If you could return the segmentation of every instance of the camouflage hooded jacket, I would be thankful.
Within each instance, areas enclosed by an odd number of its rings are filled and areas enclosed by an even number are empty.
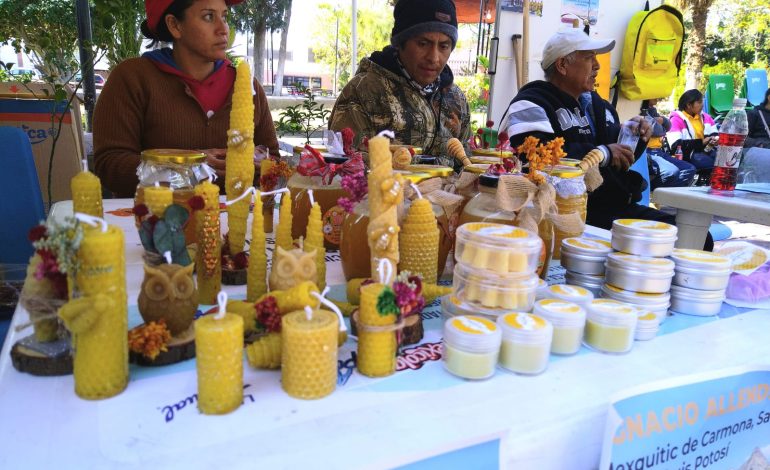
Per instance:
[[[432,96],[422,96],[401,73],[395,57],[395,49],[390,46],[362,60],[356,74],[344,88],[336,102],[330,119],[329,128],[337,131],[349,126],[355,131],[357,144],[364,137],[371,137],[384,130],[393,130],[397,142],[422,148],[425,155],[446,156],[446,143],[449,138],[456,137],[466,146],[470,136],[470,112],[464,94],[453,82],[453,74],[447,65],[441,73],[441,86]],[[452,165],[451,161],[443,159],[442,163]]]

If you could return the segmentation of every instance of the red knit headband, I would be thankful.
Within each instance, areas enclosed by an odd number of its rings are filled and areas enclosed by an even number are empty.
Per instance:
[[[145,6],[147,22],[148,27],[153,33],[157,33],[157,28],[164,14],[174,0],[145,0]],[[245,0],[225,0],[226,5],[229,6],[236,5],[243,2]]]

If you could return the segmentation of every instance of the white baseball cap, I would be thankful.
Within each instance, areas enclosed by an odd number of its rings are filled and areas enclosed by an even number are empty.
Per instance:
[[[564,57],[575,51],[594,51],[598,54],[609,52],[615,47],[615,40],[609,39],[592,39],[580,29],[574,28],[569,28],[558,32],[551,36],[544,47],[541,65],[543,71],[550,66],[559,58]]]

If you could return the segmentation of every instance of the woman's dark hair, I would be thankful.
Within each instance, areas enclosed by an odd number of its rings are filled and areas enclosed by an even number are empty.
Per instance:
[[[680,97],[678,103],[678,108],[680,111],[684,111],[686,107],[690,104],[703,100],[703,94],[699,90],[695,89],[691,89],[684,92]]]
[[[762,106],[767,106],[769,101],[770,101],[770,88],[768,88],[768,89],[765,93],[763,103],[762,101]]]
[[[180,21],[184,20],[186,10],[191,7],[195,0],[174,0],[162,15],[154,34],[150,29],[146,19],[141,22],[141,31],[144,36],[150,40],[146,47],[153,48],[160,42],[173,42],[174,39],[167,27],[165,20],[166,15],[171,14]]]

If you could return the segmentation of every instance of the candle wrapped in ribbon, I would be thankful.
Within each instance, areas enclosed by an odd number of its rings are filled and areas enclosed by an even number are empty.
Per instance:
[[[297,172],[304,176],[320,176],[324,184],[331,184],[334,176],[338,175],[342,176],[355,174],[364,171],[365,166],[360,153],[354,152],[346,162],[340,164],[330,163],[326,163],[320,152],[306,144],[305,149],[301,154],[299,163],[297,167]]]

